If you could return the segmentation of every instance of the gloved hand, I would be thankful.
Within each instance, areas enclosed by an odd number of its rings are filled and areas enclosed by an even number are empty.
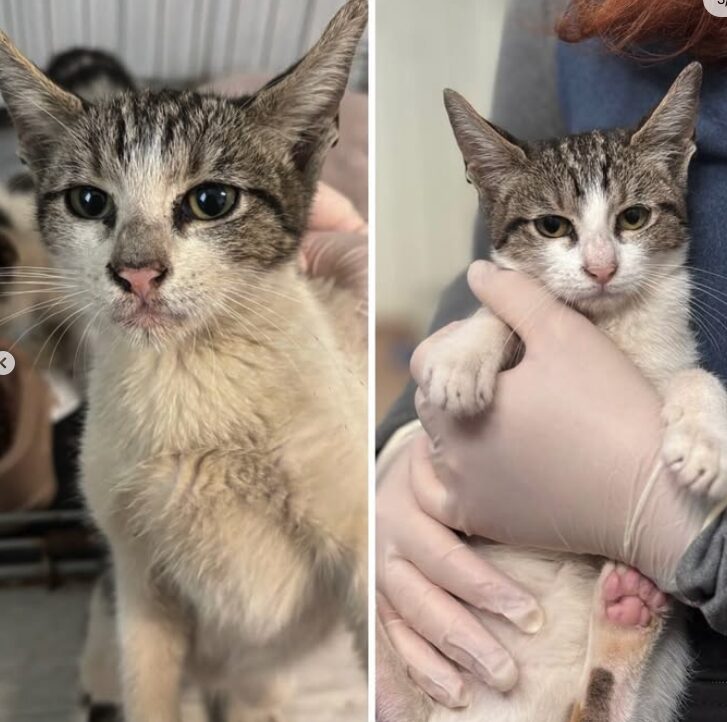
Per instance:
[[[703,500],[678,486],[660,461],[662,429],[660,396],[629,359],[585,317],[546,294],[538,283],[520,274],[498,269],[492,264],[480,261],[471,265],[468,280],[475,295],[521,337],[527,348],[523,359],[514,369],[499,373],[493,405],[483,417],[463,422],[429,404],[421,388],[417,397],[419,416],[432,441],[432,460],[438,474],[412,477],[412,489],[421,508],[430,516],[449,527],[504,543],[599,555],[632,564],[666,591],[673,591],[676,564],[703,526],[709,510]],[[424,340],[413,356],[412,373],[420,384],[428,345]],[[442,579],[445,571],[439,567],[433,574]]]
[[[502,615],[525,632],[535,633],[542,625],[543,615],[534,598],[501,572],[474,554],[457,535],[422,511],[413,493],[413,485],[426,487],[435,481],[429,460],[427,436],[419,430],[402,442],[387,459],[385,451],[379,464],[377,490],[377,566],[378,612],[392,644],[403,660],[412,678],[436,700],[449,707],[465,706],[469,702],[468,691],[458,670],[446,658],[454,660],[487,684],[504,691],[512,688],[517,680],[517,669],[508,652],[455,597],[465,600],[474,606]]]

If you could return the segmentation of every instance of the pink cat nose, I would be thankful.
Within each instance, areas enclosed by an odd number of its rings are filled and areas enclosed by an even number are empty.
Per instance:
[[[605,286],[615,275],[618,269],[618,265],[614,263],[599,265],[584,265],[583,268],[584,272],[590,277],[597,281],[600,285]]]
[[[109,266],[109,270],[113,280],[124,290],[134,294],[142,300],[147,300],[151,294],[162,282],[167,274],[167,268],[160,266],[153,266],[138,268],[124,267],[117,269]]]

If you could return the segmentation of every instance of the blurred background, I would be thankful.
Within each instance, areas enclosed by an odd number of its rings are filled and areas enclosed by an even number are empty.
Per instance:
[[[35,324],[47,305],[18,307],[25,291],[6,293],[14,264],[40,266],[47,261],[32,220],[32,195],[22,181],[14,133],[6,114],[0,114],[0,350],[11,349],[17,360],[15,371],[0,378],[0,722],[110,722],[116,718],[115,660],[111,643],[112,629],[102,629],[89,656],[80,661],[89,623],[89,606],[94,584],[105,565],[103,544],[87,520],[77,488],[77,453],[84,414],[83,351],[69,367],[58,362],[62,354],[47,356],[59,335],[44,349]],[[0,26],[32,61],[46,70],[56,54],[75,48],[103,50],[120,60],[137,86],[191,87],[210,83],[221,92],[240,93],[253,91],[264,79],[286,69],[311,46],[344,0],[0,0]],[[299,688],[285,714],[289,722],[363,722],[366,718],[366,681],[351,652],[349,639],[341,633],[302,666]],[[361,214],[366,215],[367,183],[367,42],[363,41],[356,59],[348,94],[341,111],[341,141],[329,159],[323,176],[353,198]],[[193,699],[186,709],[185,722],[202,718]]]
[[[400,0],[376,3],[376,246],[377,418],[381,418],[408,379],[408,358],[416,339],[424,334],[442,289],[469,263],[477,205],[476,193],[465,181],[463,163],[442,104],[442,90],[448,86],[459,91],[484,115],[488,115],[507,0],[455,0]]]
[[[338,0],[3,0],[0,4],[0,26],[33,61],[44,67],[55,53],[76,46],[106,49],[121,59],[135,78],[174,81],[209,79],[231,72],[276,72],[293,63],[311,46],[342,2]],[[359,58],[354,78],[362,82],[366,71],[365,54]]]

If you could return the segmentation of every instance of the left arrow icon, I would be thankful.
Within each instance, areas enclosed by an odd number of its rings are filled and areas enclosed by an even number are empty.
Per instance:
[[[0,351],[0,375],[8,375],[14,370],[15,366],[15,359],[11,353],[7,351]]]

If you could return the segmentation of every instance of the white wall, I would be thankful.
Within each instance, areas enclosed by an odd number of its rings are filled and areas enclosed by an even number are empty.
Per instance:
[[[100,47],[119,55],[136,78],[191,79],[215,76],[232,71],[280,71],[297,59],[317,38],[325,25],[344,0],[0,0],[0,27],[12,37],[18,46],[38,64],[45,65],[53,53],[75,46]]]
[[[457,148],[442,104],[442,89],[452,86],[466,97],[485,115],[489,110],[506,0],[378,0],[376,23],[376,152],[377,312],[381,318],[402,318],[413,322],[421,330],[432,314],[439,292],[469,260],[477,202],[474,190],[465,182],[462,158]]]

